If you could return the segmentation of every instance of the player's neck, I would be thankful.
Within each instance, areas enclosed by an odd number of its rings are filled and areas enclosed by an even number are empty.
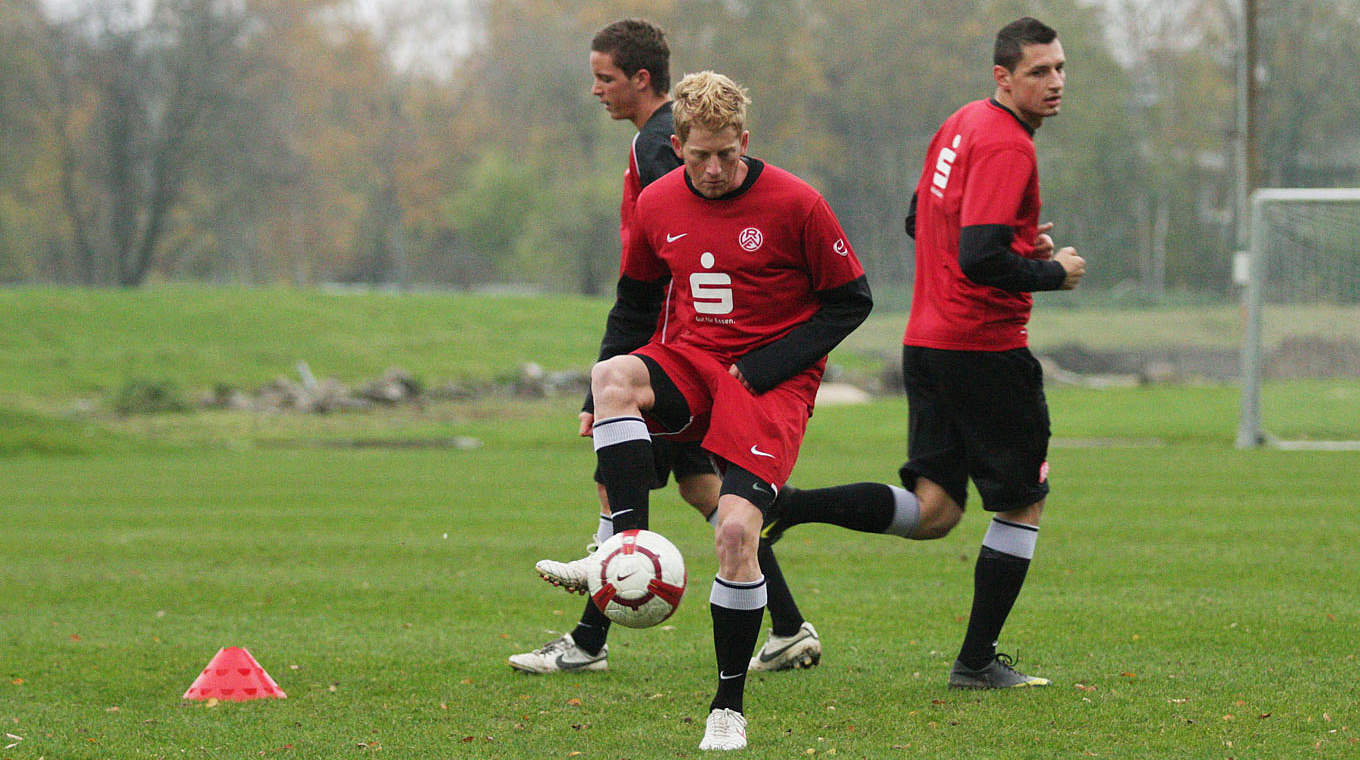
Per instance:
[[[1025,114],[1021,110],[1017,108],[1009,93],[998,87],[995,92],[993,99],[1013,114],[1019,120],[1030,128],[1031,132],[1037,131],[1043,122],[1043,117]]]
[[[637,129],[641,130],[659,108],[670,100],[669,96],[659,95],[653,95],[640,103],[636,113],[633,117],[632,121]]]

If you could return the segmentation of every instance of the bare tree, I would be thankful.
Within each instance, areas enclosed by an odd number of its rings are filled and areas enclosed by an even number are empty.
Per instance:
[[[53,24],[50,50],[58,104],[55,110],[63,202],[73,230],[77,279],[86,284],[138,286],[147,278],[173,212],[181,201],[197,150],[212,144],[214,126],[237,104],[232,93],[243,63],[239,51],[250,25],[239,4],[217,0],[162,0],[143,20],[132,3],[95,10],[93,6],[64,23]]]

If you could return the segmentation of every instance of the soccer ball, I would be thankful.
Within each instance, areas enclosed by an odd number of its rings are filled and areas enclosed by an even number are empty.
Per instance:
[[[687,575],[681,552],[664,536],[648,530],[632,529],[616,534],[601,544],[598,550],[591,556],[587,579],[590,595],[595,605],[614,622],[633,628],[644,628],[656,625],[670,616],[678,606],[686,589]]]

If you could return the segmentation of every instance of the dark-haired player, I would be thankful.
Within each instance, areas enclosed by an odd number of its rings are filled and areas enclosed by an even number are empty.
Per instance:
[[[1039,225],[1040,199],[1033,135],[1045,119],[1059,113],[1065,86],[1065,55],[1053,29],[1028,16],[1001,28],[994,47],[995,96],[965,105],[946,120],[932,139],[907,219],[907,232],[916,239],[916,274],[912,309],[904,338],[903,369],[909,404],[909,460],[901,469],[902,481],[911,491],[870,483],[782,493],[764,531],[768,541],[799,522],[827,522],[870,532],[900,532],[903,515],[918,512],[908,537],[927,540],[944,536],[961,520],[970,477],[982,496],[983,508],[994,513],[977,558],[972,609],[962,647],[948,679],[955,688],[1003,688],[1047,685],[1048,680],[1017,672],[1010,657],[996,652],[997,639],[1022,586],[1035,549],[1040,518],[1049,489],[1047,455],[1050,428],[1040,366],[1026,346],[1033,291],[1073,289],[1085,273],[1085,261],[1070,247],[1055,251],[1048,225]]]
[[[641,19],[624,19],[605,26],[593,37],[589,59],[593,82],[592,91],[614,119],[630,121],[639,129],[632,142],[620,209],[620,232],[625,250],[637,200],[643,188],[682,164],[670,141],[674,128],[670,98],[669,49],[664,32],[654,24]],[[816,665],[822,653],[817,631],[801,615],[770,547],[760,549],[760,561],[770,586],[769,605],[772,628],[766,644],[751,660],[751,670],[781,670]],[[607,669],[609,620],[588,599],[575,629],[533,651],[509,656],[513,668],[533,674]],[[696,443],[659,439],[653,444],[654,488],[662,488],[673,473],[681,496],[711,522],[716,521],[720,480],[709,454]],[[639,348],[651,335],[664,338],[679,328],[670,303],[658,321],[655,315],[631,313],[625,308],[612,309],[599,355],[600,361]],[[542,560],[537,566],[542,577],[571,591],[585,592],[584,561]],[[593,544],[606,540],[616,529],[606,493],[596,476],[602,512]],[[581,416],[581,433],[589,436],[593,412],[590,398]],[[646,525],[645,518],[635,514],[628,525]]]

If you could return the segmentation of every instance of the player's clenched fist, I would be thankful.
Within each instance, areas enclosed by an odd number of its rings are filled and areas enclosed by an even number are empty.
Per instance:
[[[1077,254],[1074,247],[1069,246],[1061,249],[1053,256],[1053,260],[1062,265],[1066,272],[1066,276],[1061,289],[1070,290],[1075,288],[1086,272],[1086,260]]]

